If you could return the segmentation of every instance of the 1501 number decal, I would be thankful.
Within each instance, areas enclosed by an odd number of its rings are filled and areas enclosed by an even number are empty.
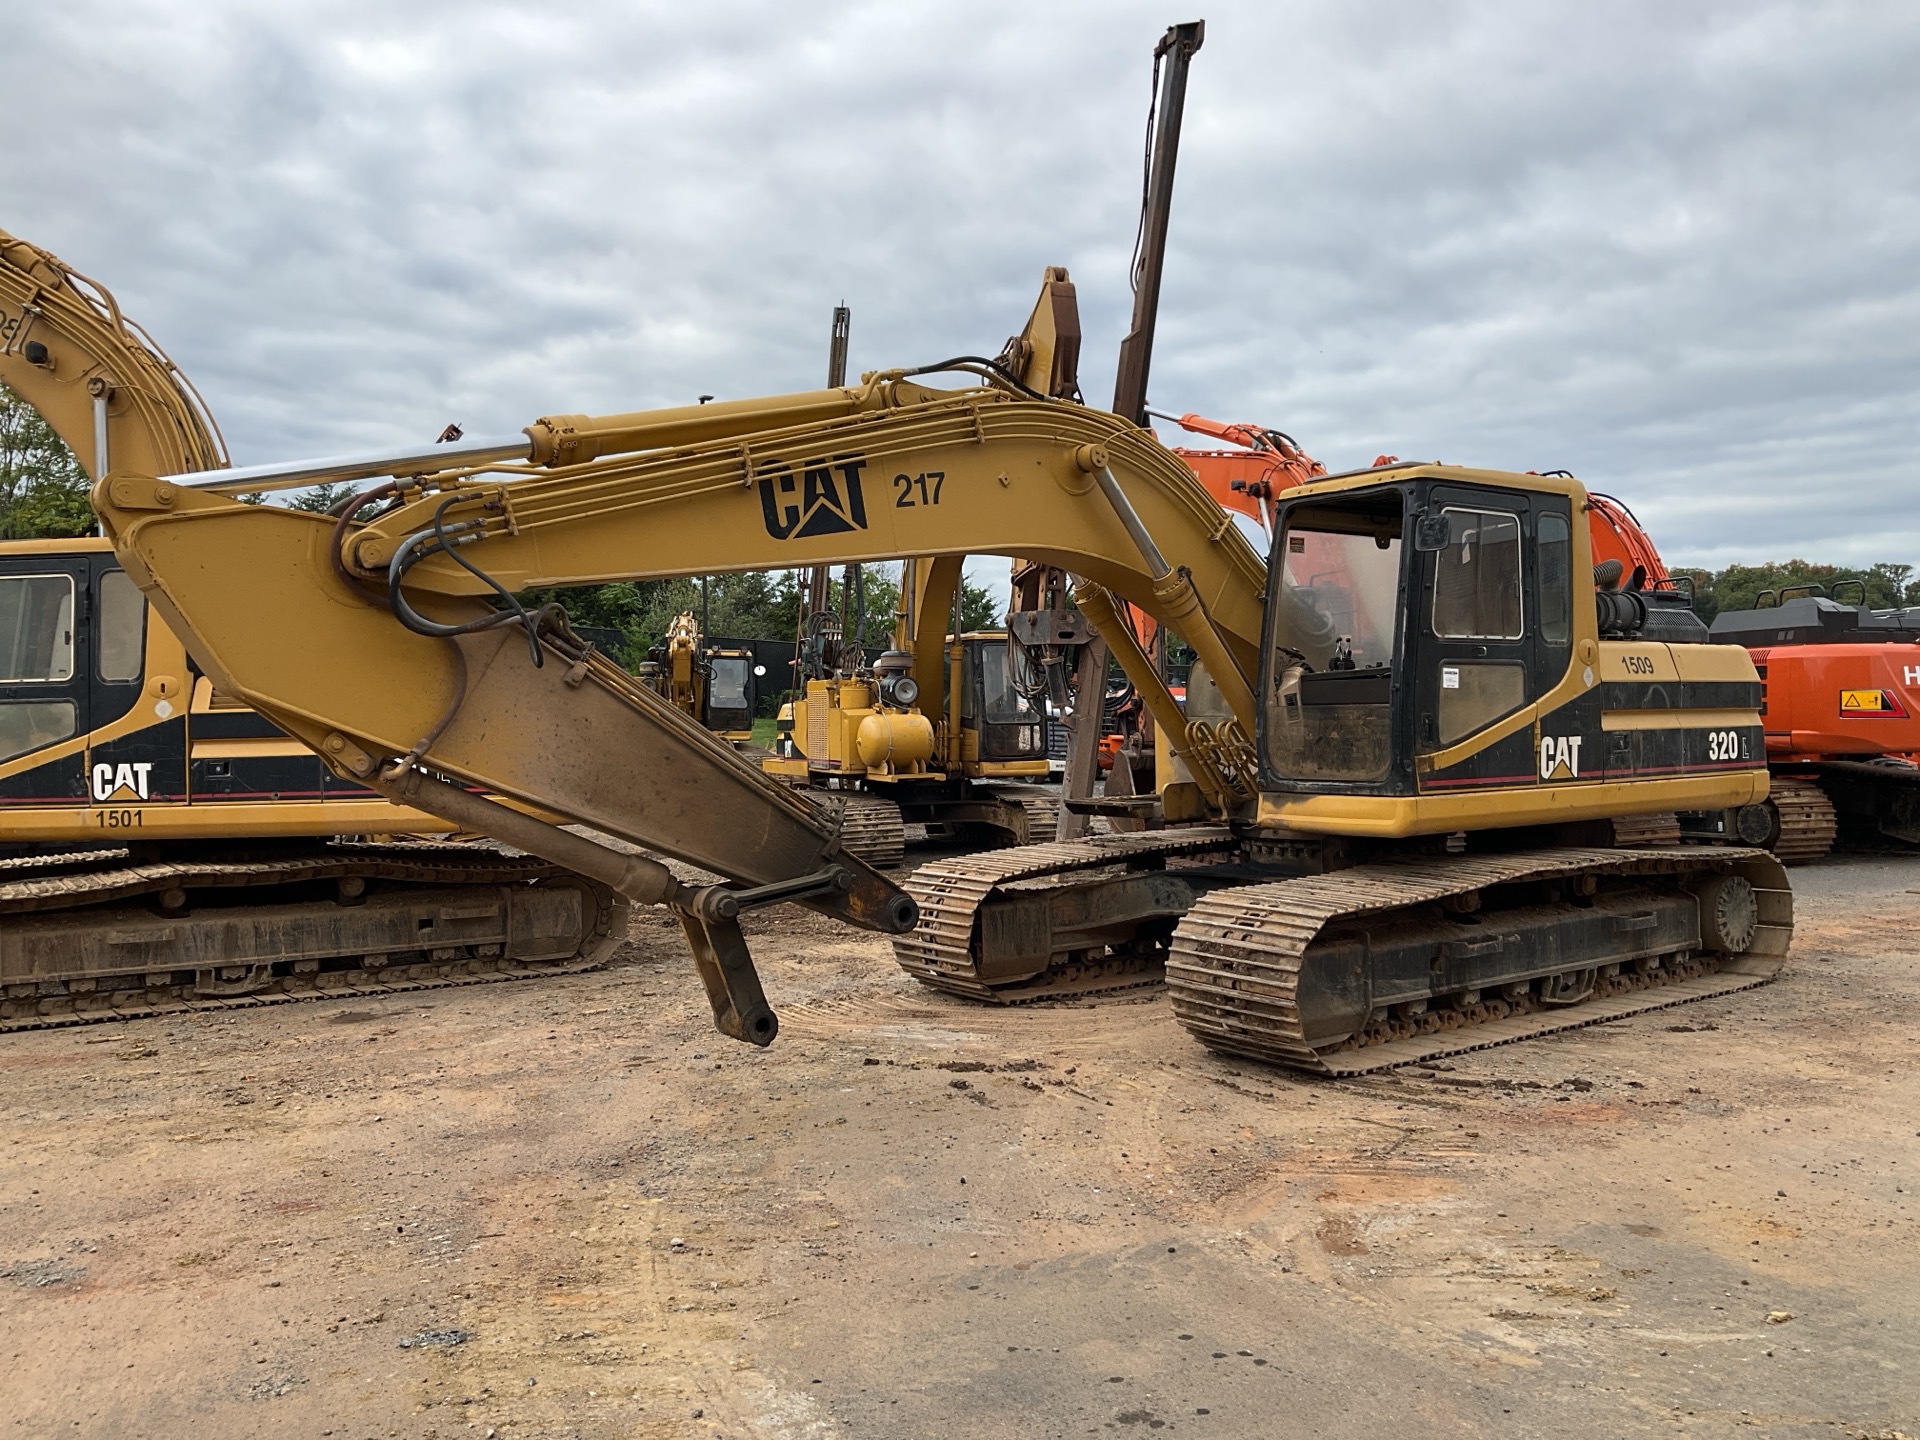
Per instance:
[[[925,472],[916,475],[896,474],[892,479],[899,492],[895,502],[896,508],[910,508],[940,504],[945,472]]]
[[[1731,761],[1743,758],[1738,732],[1730,730],[1709,731],[1708,740],[1709,762]]]

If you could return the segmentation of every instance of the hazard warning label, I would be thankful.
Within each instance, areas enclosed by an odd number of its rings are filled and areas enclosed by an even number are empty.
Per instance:
[[[1843,689],[1840,693],[1840,712],[1843,718],[1871,717],[1904,718],[1907,712],[1893,693],[1883,689]]]

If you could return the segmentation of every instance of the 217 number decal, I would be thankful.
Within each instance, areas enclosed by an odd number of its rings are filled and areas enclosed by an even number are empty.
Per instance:
[[[1729,731],[1709,731],[1709,762],[1733,761],[1742,758],[1738,732]]]
[[[944,481],[944,472],[925,472],[916,475],[896,474],[893,478],[893,484],[900,490],[895,502],[896,508],[939,505]]]

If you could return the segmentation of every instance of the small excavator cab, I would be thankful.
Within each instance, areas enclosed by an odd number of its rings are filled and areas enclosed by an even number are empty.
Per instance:
[[[754,658],[751,650],[714,648],[707,651],[707,677],[706,712],[702,718],[707,727],[731,740],[743,740],[751,737],[755,709]]]
[[[1405,795],[1420,793],[1415,774],[1446,768],[1487,729],[1555,688],[1569,671],[1574,637],[1571,516],[1568,496],[1479,485],[1449,478],[1411,480],[1306,496],[1279,507],[1272,560],[1261,725],[1263,784],[1275,791]],[[1502,742],[1448,781],[1499,783],[1514,766]],[[1533,766],[1523,753],[1516,764],[1531,779]],[[1516,737],[1523,750],[1532,744],[1530,731]]]
[[[985,762],[1048,761],[1047,720],[1042,710],[1014,684],[1009,640],[1006,632],[974,632],[962,636],[964,656],[962,728],[978,733],[978,758]]]

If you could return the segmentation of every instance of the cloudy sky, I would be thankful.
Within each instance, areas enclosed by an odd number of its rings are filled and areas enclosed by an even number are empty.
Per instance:
[[[609,411],[812,387],[821,382],[831,306],[852,306],[854,371],[994,348],[1025,318],[1043,265],[1069,265],[1082,298],[1088,398],[1106,398],[1125,315],[1152,42],[1187,11],[1131,2],[505,4],[66,0],[9,29],[0,224],[109,284],[200,385],[241,463],[431,439],[449,419],[491,433],[554,411]],[[1279,425],[1336,470],[1388,453],[1517,469],[1565,467],[1633,504],[1671,560],[1920,560],[1920,9],[1911,2],[1525,5],[1414,0],[1214,1],[1192,77],[1152,390],[1154,407]]]

